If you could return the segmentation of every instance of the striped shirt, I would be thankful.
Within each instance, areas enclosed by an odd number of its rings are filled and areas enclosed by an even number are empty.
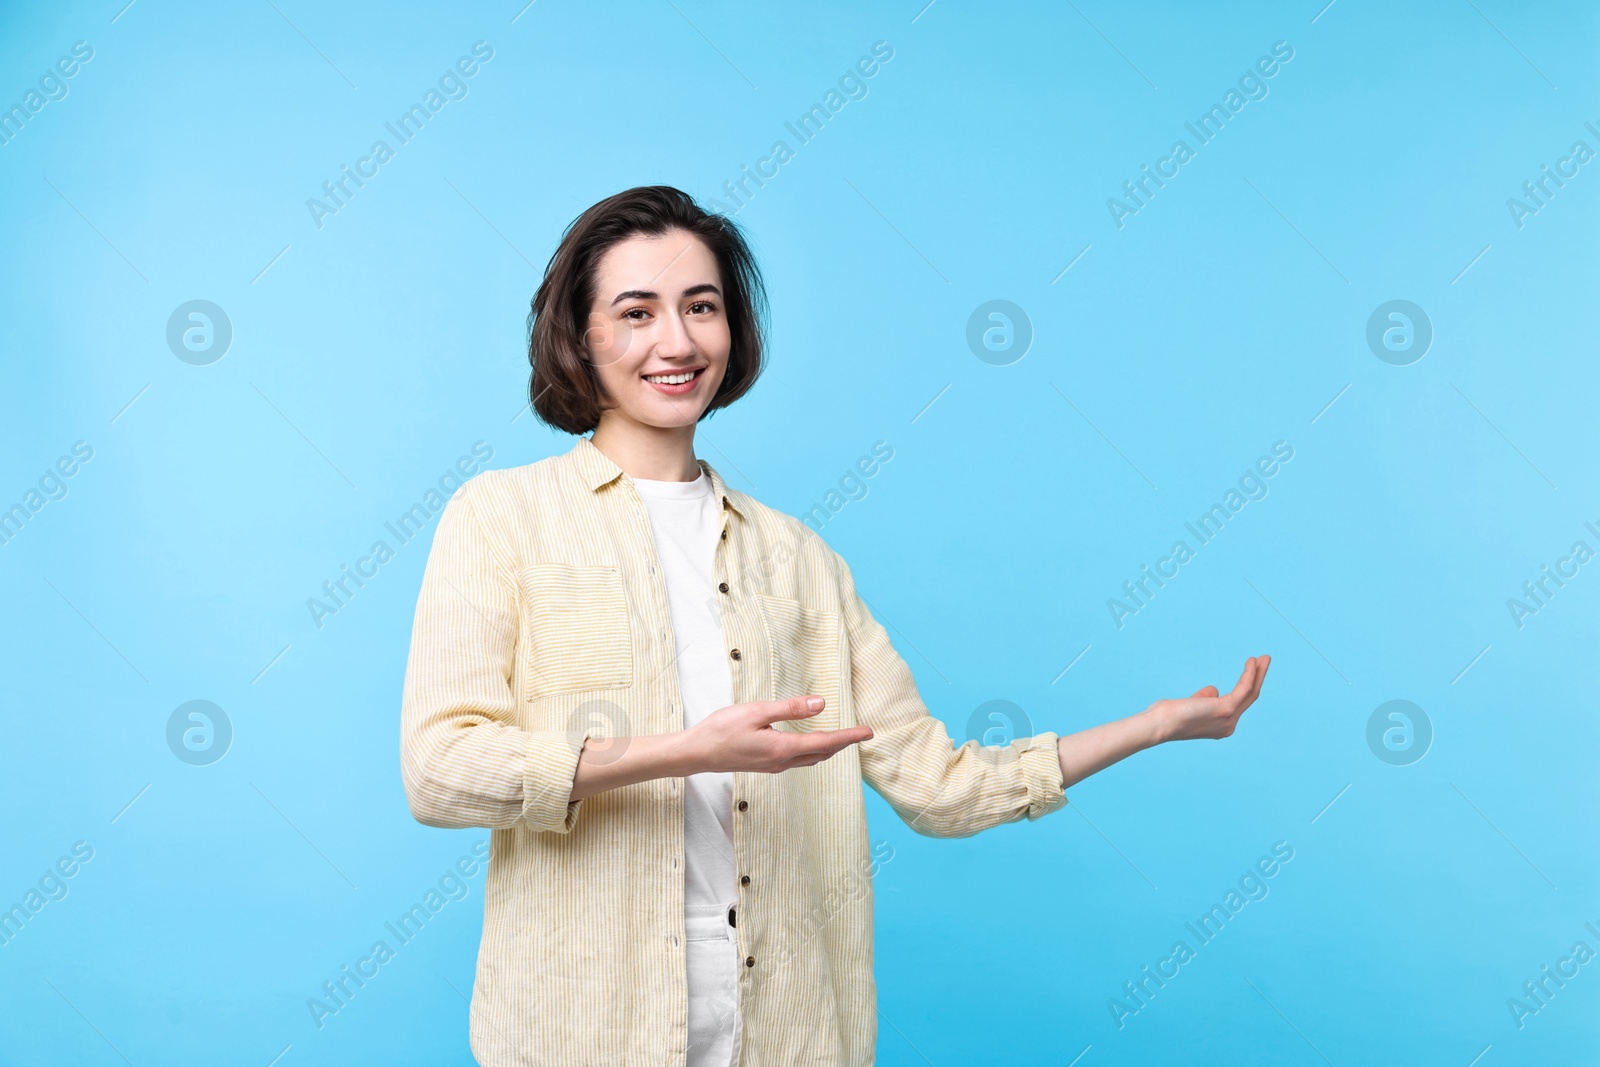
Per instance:
[[[428,826],[492,828],[483,928],[470,1013],[471,1050],[484,1067],[684,1065],[688,1030],[684,943],[683,778],[655,779],[568,801],[584,741],[656,734],[684,729],[669,603],[645,507],[630,477],[585,436],[570,451],[521,467],[481,472],[459,487],[441,514],[419,593],[402,697],[401,771],[412,815]],[[774,727],[800,731],[868,724],[875,736],[809,768],[734,774],[734,853],[738,874],[741,1067],[873,1064],[876,1037],[871,878],[882,858],[869,849],[862,781],[872,786],[913,830],[931,837],[962,837],[1005,822],[1037,818],[1067,803],[1054,732],[1016,739],[1006,746],[955,745],[941,720],[928,714],[908,667],[856,591],[848,565],[803,523],[731,488],[701,459],[723,512],[713,569],[734,700],[739,703],[817,694],[827,698],[823,712]]]

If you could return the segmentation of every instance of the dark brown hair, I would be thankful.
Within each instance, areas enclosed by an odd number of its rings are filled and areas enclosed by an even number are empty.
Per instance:
[[[594,204],[567,227],[532,301],[528,322],[531,404],[539,419],[571,434],[583,434],[597,427],[605,395],[585,349],[584,336],[596,289],[596,269],[601,256],[614,245],[636,235],[659,236],[673,229],[685,231],[705,243],[718,264],[731,340],[728,367],[717,392],[701,418],[745,395],[763,369],[766,295],[756,262],[742,231],[730,217],[706,212],[687,194],[669,185],[631,188]]]

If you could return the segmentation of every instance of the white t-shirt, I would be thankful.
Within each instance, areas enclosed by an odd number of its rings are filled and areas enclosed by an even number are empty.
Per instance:
[[[732,845],[732,772],[702,772],[684,778],[684,889],[690,1017],[689,1066],[732,1063],[737,1041],[738,961],[736,931],[727,924],[727,910],[737,903],[737,874]],[[713,568],[714,556],[723,526],[722,509],[703,470],[690,482],[631,479],[646,506],[668,595],[686,730],[733,701],[731,669],[723,635]]]

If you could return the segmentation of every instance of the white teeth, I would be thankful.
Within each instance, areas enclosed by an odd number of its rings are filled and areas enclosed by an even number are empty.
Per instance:
[[[679,384],[687,382],[694,378],[696,372],[686,372],[679,374],[645,376],[646,380],[654,383],[667,384]]]

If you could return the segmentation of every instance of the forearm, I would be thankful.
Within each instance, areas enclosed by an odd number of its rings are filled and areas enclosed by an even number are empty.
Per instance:
[[[701,761],[689,730],[659,734],[601,740],[592,737],[586,741],[576,769],[569,801],[574,801],[622,786],[665,777],[683,777],[701,770]]]
[[[1160,722],[1150,709],[1118,720],[1098,725],[1060,738],[1057,747],[1065,789],[1078,782],[1137,752],[1166,740]]]

